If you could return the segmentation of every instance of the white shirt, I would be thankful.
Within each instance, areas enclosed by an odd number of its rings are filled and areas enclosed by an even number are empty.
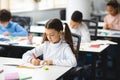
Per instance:
[[[75,67],[77,64],[75,56],[72,51],[70,47],[67,43],[60,41],[60,42],[55,44],[51,43],[48,41],[46,41],[46,42],[42,44],[38,47],[28,51],[24,54],[23,53],[22,59],[27,62],[31,62],[30,61],[32,58],[32,53],[34,53],[37,57],[43,54],[43,59],[46,60],[52,60],[54,65],[66,66],[70,66]]]
[[[81,41],[82,43],[86,42],[90,42],[91,41],[90,36],[89,30],[86,24],[85,23],[81,23],[83,24],[79,25],[77,29],[72,29],[70,26],[70,29],[72,33],[75,33],[81,36]],[[73,40],[74,40],[74,39],[73,38]]]

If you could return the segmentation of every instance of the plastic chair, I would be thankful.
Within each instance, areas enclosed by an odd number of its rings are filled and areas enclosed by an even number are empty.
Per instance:
[[[97,38],[97,34],[98,22],[97,21],[84,19],[85,20],[82,20],[88,27],[91,37],[92,40],[96,40]]]
[[[77,80],[81,80],[86,76],[82,76],[87,73],[85,71],[89,70],[91,66],[90,64],[86,64],[88,65],[84,64],[82,66],[80,60],[82,59],[80,57],[82,53],[78,53],[81,52],[78,50],[80,50],[81,36],[77,34],[73,33],[72,32],[73,44],[75,47],[74,47],[76,51],[77,55],[76,57],[77,61],[77,63],[78,63],[76,67],[74,67],[71,73],[73,73],[70,75],[74,77],[72,78],[77,78]],[[71,78],[71,80],[72,80],[72,79]]]
[[[61,11],[60,9],[60,19],[62,20],[66,20],[66,9],[62,9]]]
[[[81,36],[77,34],[73,33],[72,33],[73,45],[75,50],[77,54],[77,59],[78,57],[80,47],[81,37]]]

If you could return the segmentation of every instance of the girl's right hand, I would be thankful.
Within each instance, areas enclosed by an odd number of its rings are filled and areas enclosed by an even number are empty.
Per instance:
[[[30,62],[32,64],[36,66],[40,65],[40,59],[38,59],[32,58]]]

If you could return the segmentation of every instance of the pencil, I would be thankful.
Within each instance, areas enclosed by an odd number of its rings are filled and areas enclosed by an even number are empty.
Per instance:
[[[37,59],[37,58],[34,53],[32,54],[33,58]]]

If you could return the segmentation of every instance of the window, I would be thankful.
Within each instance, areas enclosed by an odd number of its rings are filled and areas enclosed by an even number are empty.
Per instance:
[[[28,11],[33,10],[34,7],[33,2],[32,0],[10,0],[10,4],[9,2],[10,6],[10,10],[13,11]]]
[[[16,11],[14,12],[18,11],[16,12],[21,11],[25,11],[40,10],[48,9],[57,8],[62,8],[66,7],[67,0],[40,0],[40,2],[35,2],[35,0],[0,0],[0,6],[1,10],[2,8],[6,7],[6,8],[11,10],[12,12]],[[3,6],[4,4],[4,7]]]

